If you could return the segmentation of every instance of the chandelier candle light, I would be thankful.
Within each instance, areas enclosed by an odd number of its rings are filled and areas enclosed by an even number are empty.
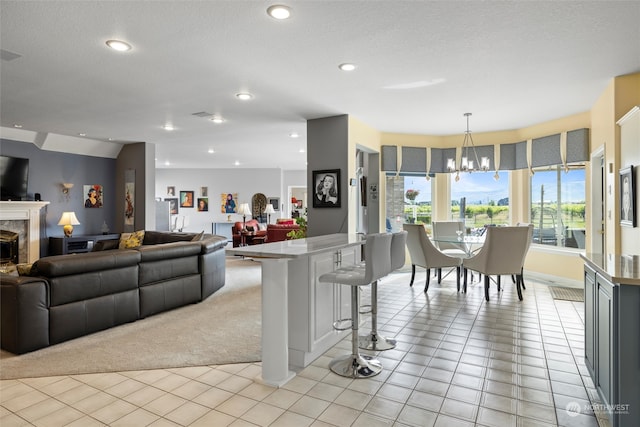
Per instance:
[[[456,176],[455,181],[459,181],[459,171],[470,172],[474,171],[474,166],[479,164],[479,170],[488,171],[490,165],[488,157],[482,157],[479,162],[474,143],[469,128],[469,118],[473,113],[464,113],[467,121],[467,126],[461,151],[461,155],[460,168],[456,167],[456,163],[455,159],[449,158],[447,162],[447,170],[451,173],[456,172]],[[468,150],[472,150],[471,154]],[[469,157],[470,153],[473,157]]]

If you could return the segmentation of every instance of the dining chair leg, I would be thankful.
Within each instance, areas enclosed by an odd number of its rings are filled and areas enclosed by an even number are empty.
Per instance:
[[[410,287],[412,287],[414,280],[415,276],[416,266],[415,264],[412,264],[412,272],[410,284]]]
[[[521,280],[521,286],[523,290],[526,290],[526,287],[524,282],[523,273],[523,268],[521,268],[520,278]]]
[[[442,270],[443,269],[439,268],[437,270],[437,283],[440,284],[441,284],[442,274]]]
[[[490,280],[489,276],[485,274],[484,280],[484,284],[485,296],[486,301],[489,301],[489,284]]]
[[[427,269],[426,280],[424,291],[426,293],[428,289],[430,281],[430,269]]]
[[[517,275],[516,278],[516,285],[518,297],[521,302],[523,300],[521,288],[522,281],[522,277],[521,275]]]
[[[497,289],[499,293],[501,290],[501,277],[499,274],[497,277],[497,282],[496,280],[497,285]]]
[[[460,280],[461,272],[461,267],[457,266],[459,267],[456,267],[456,277],[457,287],[457,291],[460,292],[460,286],[461,278]],[[463,291],[464,292],[466,292],[466,286],[464,286]]]

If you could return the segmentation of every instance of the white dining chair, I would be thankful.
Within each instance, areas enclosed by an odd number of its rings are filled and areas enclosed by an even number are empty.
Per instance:
[[[522,267],[529,243],[528,242],[529,231],[528,227],[513,226],[509,227],[487,227],[485,243],[475,255],[469,258],[463,260],[463,267],[484,274],[485,299],[489,302],[489,292],[490,276],[509,275],[514,275],[516,278],[516,286],[519,300],[522,300],[522,294],[521,290],[522,280]]]
[[[460,278],[461,258],[447,255],[436,248],[429,238],[423,225],[418,224],[403,224],[404,230],[408,232],[407,237],[407,246],[412,265],[412,274],[410,284],[411,287],[414,281],[416,265],[427,269],[426,280],[424,292],[427,292],[430,281],[430,270],[433,268],[438,268],[455,267],[457,279],[457,290],[460,291]],[[440,284],[440,275],[438,282]]]

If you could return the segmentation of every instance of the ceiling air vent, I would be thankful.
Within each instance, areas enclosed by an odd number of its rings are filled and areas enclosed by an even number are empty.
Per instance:
[[[193,113],[191,114],[198,117],[207,118],[213,116],[213,114],[212,113],[204,112],[204,111],[202,112]]]

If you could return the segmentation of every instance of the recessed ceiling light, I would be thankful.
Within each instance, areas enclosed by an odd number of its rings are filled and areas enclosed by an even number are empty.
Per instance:
[[[122,52],[128,51],[132,49],[132,46],[127,43],[123,41],[117,40],[108,40],[106,43],[109,47],[115,50]]]
[[[224,123],[226,121],[223,117],[219,116],[213,116],[210,120],[214,123],[219,124]]]
[[[305,151],[305,149],[301,148],[300,150],[299,148],[299,153],[304,153]]]
[[[86,133],[78,133],[78,135],[82,137],[86,136]]]
[[[352,71],[356,69],[356,65],[351,63],[344,63],[339,65],[339,69],[343,71]]]
[[[22,125],[18,124],[14,124],[13,126],[14,128],[18,128],[19,129],[23,127]]]
[[[213,149],[209,149],[208,152],[209,153],[211,154],[215,152],[214,151]]]
[[[291,15],[291,11],[289,7],[284,5],[271,5],[267,10],[268,15],[275,19],[280,20],[288,19]]]
[[[297,132],[293,132],[288,135],[292,138],[298,138],[299,136],[299,134]]]
[[[169,161],[165,161],[164,165],[165,163],[165,166],[170,166],[170,162]]]
[[[237,166],[241,165],[240,164],[240,162],[239,161],[235,161],[234,165]]]
[[[249,93],[246,92],[236,93],[236,97],[241,100],[249,100],[253,98],[253,95]]]
[[[174,129],[173,125],[171,124],[165,124],[163,127],[163,129],[169,131],[173,131]]]

